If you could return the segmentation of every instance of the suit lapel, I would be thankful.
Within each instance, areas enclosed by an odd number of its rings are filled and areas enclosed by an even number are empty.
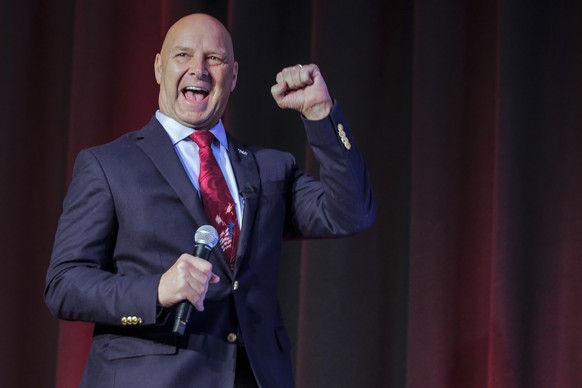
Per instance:
[[[142,149],[176,193],[192,217],[197,226],[210,224],[197,191],[190,181],[165,130],[156,119],[152,118],[150,122],[137,133],[137,146]],[[257,166],[252,152],[242,146],[232,137],[228,136],[229,142],[229,156],[240,192],[244,202],[244,211],[242,228],[238,248],[238,257],[243,259],[255,218],[260,190],[260,180]],[[222,250],[218,247],[212,251],[217,257],[215,264],[219,265],[222,273],[232,277],[232,272],[228,267],[228,262]],[[237,260],[236,266],[237,270],[241,260]]]
[[[236,269],[240,268],[241,259],[244,258],[252,229],[254,224],[260,190],[260,180],[257,165],[253,153],[240,144],[229,135],[229,156],[237,182],[239,191],[244,202],[243,219],[242,227],[238,245],[238,258],[236,264]]]
[[[192,217],[197,228],[202,225],[208,225],[210,222],[205,212],[198,192],[190,181],[169,137],[164,129],[156,119],[153,117],[149,124],[140,130],[137,135],[137,146],[141,148],[151,160],[164,178],[176,193]],[[217,257],[212,263],[219,266],[219,270],[215,269],[214,272],[231,277],[233,276],[224,253],[220,247],[215,247],[211,253]]]
[[[179,159],[168,135],[159,122],[154,117],[150,122],[137,133],[137,146],[141,148],[151,160],[164,178],[173,189],[185,206],[197,225],[203,225],[209,223],[197,191],[191,183]]]

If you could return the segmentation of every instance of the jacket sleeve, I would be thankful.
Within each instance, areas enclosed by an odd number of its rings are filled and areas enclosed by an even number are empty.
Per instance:
[[[47,273],[45,293],[45,301],[52,314],[61,319],[87,321],[111,325],[140,324],[154,324],[156,320],[157,306],[157,287],[161,274],[117,274],[113,257],[118,227],[115,205],[106,176],[95,154],[88,149],[80,153],[76,160],[72,181],[64,201],[63,211],[58,225],[51,259]]]
[[[361,231],[371,226],[375,218],[376,208],[370,185],[367,169],[363,158],[356,146],[352,133],[340,111],[336,102],[328,117],[317,121],[303,120],[309,144],[320,167],[318,181],[297,169],[291,187],[292,224],[299,237],[334,237],[350,235]]]

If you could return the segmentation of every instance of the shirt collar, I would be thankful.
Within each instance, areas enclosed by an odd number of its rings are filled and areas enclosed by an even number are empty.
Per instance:
[[[187,138],[196,131],[193,128],[185,126],[179,123],[174,119],[157,110],[155,116],[170,137],[174,145]],[[213,127],[210,130],[225,149],[228,151],[228,143],[225,129],[221,120]]]

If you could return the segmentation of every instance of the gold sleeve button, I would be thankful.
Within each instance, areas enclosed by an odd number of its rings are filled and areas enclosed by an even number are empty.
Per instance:
[[[343,123],[342,125],[341,123],[337,125],[338,135],[339,136],[341,141],[346,149],[349,150],[351,149],[351,144],[344,129]]]
[[[139,325],[143,323],[143,319],[141,317],[131,316],[129,317],[122,317],[121,320],[121,324],[125,326],[126,325]]]
[[[350,141],[346,138],[342,138],[342,143],[343,143],[345,148],[348,150],[352,149],[351,148],[351,144]]]

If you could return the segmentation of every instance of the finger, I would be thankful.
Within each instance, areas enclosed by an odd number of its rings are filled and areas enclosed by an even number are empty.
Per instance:
[[[306,65],[301,68],[299,72],[300,80],[300,81],[303,86],[306,85],[310,85],[314,83],[313,76],[314,70],[312,66]]]
[[[281,78],[280,84],[284,82],[285,83],[287,84],[289,88],[292,88],[294,83],[291,74],[290,76],[291,69],[287,67],[287,68],[282,69],[281,72],[282,77]]]
[[[204,306],[203,299],[199,299],[196,303],[192,303],[192,304],[196,309],[197,311],[202,312],[204,311]]]
[[[195,281],[192,283],[192,287],[188,294],[187,300],[199,311],[204,311],[204,301],[207,291],[208,287],[208,283],[203,283]]]
[[[208,289],[208,285],[211,284],[217,283],[220,281],[220,277],[212,273],[208,283],[205,283],[202,291],[198,292],[195,292],[195,297],[193,301],[189,299],[193,306],[200,312],[204,311],[205,307],[204,306],[204,300],[205,300]]]
[[[204,275],[208,280],[212,271],[212,264],[208,261],[198,257],[190,256],[188,263],[190,264],[189,271],[192,276],[200,275],[198,274]]]
[[[301,68],[298,66],[294,66],[283,69],[282,74],[283,74],[283,78],[288,84],[290,89],[295,89],[300,88],[302,83],[301,78]]]
[[[220,281],[220,277],[217,275],[215,274],[213,272],[210,280],[209,283],[212,284],[218,283]]]
[[[286,91],[289,89],[287,84],[285,81],[281,81],[281,82],[276,84],[271,87],[271,91],[272,95],[277,102],[281,99],[284,98]]]
[[[304,84],[302,80],[302,75],[303,69],[301,65],[298,65],[291,68],[290,73],[294,82],[294,88],[299,88],[303,86],[304,86]]]
[[[190,290],[188,291],[190,295],[194,298],[199,298],[203,299],[207,292],[210,283],[216,283],[221,279],[210,271],[208,273],[204,272],[194,272],[191,276],[188,282],[188,286]]]

